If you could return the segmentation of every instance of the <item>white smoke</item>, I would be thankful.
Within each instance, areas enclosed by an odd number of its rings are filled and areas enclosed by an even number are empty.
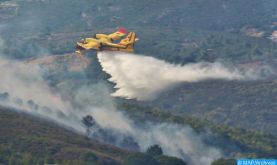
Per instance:
[[[39,66],[35,65],[27,65],[20,61],[1,59],[0,62],[0,76],[1,74],[0,83],[0,93],[8,93],[9,97],[5,100],[1,101],[0,99],[2,105],[9,106],[14,108],[23,109],[28,113],[50,119],[56,121],[61,124],[69,126],[76,130],[81,129],[81,126],[73,121],[67,120],[65,115],[73,115],[70,113],[71,107],[70,102],[61,99],[60,94],[51,90],[47,83],[43,78],[42,74],[43,70]]]
[[[15,61],[0,59],[0,72],[1,76],[0,83],[0,93],[8,92],[10,96],[8,101],[1,102],[2,105],[18,108],[19,111],[25,111],[33,115],[45,118],[60,124],[69,128],[73,128],[74,131],[85,134],[85,130],[81,123],[82,117],[88,115],[92,115],[101,128],[107,129],[112,131],[113,135],[118,141],[122,140],[125,136],[132,137],[144,152],[150,145],[159,144],[163,149],[165,154],[181,158],[193,165],[207,165],[214,160],[221,157],[221,152],[216,148],[206,145],[198,134],[195,133],[190,127],[166,123],[141,123],[142,127],[137,126],[133,120],[115,108],[113,98],[109,97],[110,93],[109,89],[106,85],[102,83],[90,85],[83,85],[79,87],[72,99],[64,100],[57,91],[52,89],[46,82],[42,76],[43,70],[35,65],[26,65],[19,61]],[[66,91],[70,91],[71,87],[64,84],[59,87]],[[28,103],[31,99],[37,107],[32,107]],[[78,106],[73,107],[73,102]],[[21,102],[16,101],[17,97]]]
[[[214,160],[222,157],[220,150],[204,143],[200,135],[190,128],[191,127],[167,123],[151,123],[143,121],[138,127],[130,117],[115,108],[114,101],[110,94],[110,89],[103,82],[96,84],[85,85],[81,83],[76,85],[77,81],[63,81],[55,88],[49,86],[48,80],[43,77],[44,70],[36,65],[26,65],[19,61],[0,59],[0,103],[3,105],[14,107],[25,111],[35,116],[43,117],[67,127],[79,133],[85,134],[85,130],[81,123],[82,117],[88,115],[92,115],[101,128],[111,131],[111,134],[117,139],[113,144],[120,146],[120,142],[126,137],[132,137],[142,151],[144,151],[150,146],[154,144],[159,144],[163,149],[165,154],[178,157],[183,159],[191,165],[208,165]],[[118,89],[113,95],[122,97],[142,99],[142,100],[155,98],[161,92],[179,83],[188,82],[193,82],[208,79],[243,80],[249,78],[257,78],[258,76],[255,70],[250,70],[246,72],[239,71],[238,69],[229,69],[218,63],[204,63],[190,64],[182,66],[170,64],[160,60],[150,57],[120,53],[113,53],[104,52],[97,54],[104,71],[111,75],[110,81],[115,82]],[[5,91],[9,94],[8,100],[1,100],[1,94],[6,97]],[[74,94],[70,97],[62,97],[70,92]]]
[[[144,151],[150,146],[154,144],[160,145],[166,155],[175,156],[184,159],[188,164],[193,165],[210,165],[212,161],[213,161],[223,156],[220,150],[214,147],[208,145],[204,143],[202,137],[196,133],[193,129],[188,126],[183,126],[175,124],[167,123],[150,123],[146,121],[141,121],[142,128],[138,126],[132,120],[120,111],[113,108],[108,108],[106,108],[105,104],[94,106],[95,105],[94,97],[97,101],[108,103],[108,107],[109,107],[112,100],[112,98],[107,96],[103,97],[96,97],[97,92],[100,92],[94,84],[93,86],[87,86],[86,90],[82,89],[82,92],[78,93],[76,97],[78,97],[79,104],[84,104],[88,107],[84,107],[85,111],[89,114],[93,116],[96,121],[100,126],[102,128],[113,131],[113,135],[117,137],[118,141],[123,139],[122,135],[128,136],[133,138],[135,142],[137,142],[141,150]],[[108,90],[104,86],[99,84],[102,91]],[[79,95],[85,95],[86,98],[80,99]],[[91,99],[90,103],[87,102],[87,98],[92,98]]]
[[[136,139],[139,143],[140,147],[145,150],[151,145],[155,144],[159,144],[164,150],[165,154],[178,157],[183,159],[190,164],[199,165],[208,165],[212,163],[216,159],[223,157],[219,149],[209,146],[203,143],[201,136],[197,135],[190,127],[186,126],[177,125],[173,124],[163,123],[156,125],[151,125],[147,131],[143,130],[140,132],[136,132]]]
[[[66,109],[64,104],[59,100],[58,93],[56,97],[51,93],[50,89],[45,81],[41,75],[41,71],[39,67],[35,65],[25,65],[24,63],[15,61],[0,59],[0,70],[1,80],[0,87],[1,91],[6,91],[13,94],[14,96],[28,100],[36,100],[39,105],[46,106],[53,106],[59,109]]]
[[[213,161],[223,156],[222,155],[219,149],[206,145],[203,141],[200,135],[197,135],[191,128],[187,126],[183,126],[175,124],[163,123],[157,124],[145,123],[147,126],[147,128],[136,127],[134,123],[120,112],[115,110],[113,111],[106,109],[104,111],[100,109],[97,109],[91,112],[101,127],[113,130],[115,130],[131,137],[137,142],[140,148],[144,151],[150,146],[154,144],[160,145],[166,155],[175,156],[183,159],[190,164],[195,165],[210,165],[212,161]],[[113,120],[110,120],[112,116]]]
[[[247,78],[254,77],[253,73],[249,74],[243,73],[235,69],[229,69],[221,64],[219,63],[198,63],[183,65],[184,66],[171,64],[161,60],[146,56],[129,54],[128,53],[104,52],[98,53],[98,58],[104,71],[108,73],[111,77],[109,80],[117,85],[115,87],[117,90],[111,95],[113,96],[126,98],[130,99],[147,100],[153,99],[161,92],[177,84],[187,82],[194,82],[209,79],[240,80]]]

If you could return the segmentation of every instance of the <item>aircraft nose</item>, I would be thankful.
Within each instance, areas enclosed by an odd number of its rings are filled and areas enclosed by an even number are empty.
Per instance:
[[[75,48],[79,50],[83,50],[85,49],[81,46],[77,44]]]

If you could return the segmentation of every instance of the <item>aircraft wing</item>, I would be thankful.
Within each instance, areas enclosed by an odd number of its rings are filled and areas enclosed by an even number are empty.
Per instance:
[[[84,42],[83,43],[79,42],[77,42],[77,45],[84,49],[88,49],[86,50],[93,49],[98,49],[100,45],[100,43],[95,40],[90,38],[86,38]]]
[[[104,44],[111,47],[120,48],[125,48],[127,46],[118,44],[107,42],[105,43]]]

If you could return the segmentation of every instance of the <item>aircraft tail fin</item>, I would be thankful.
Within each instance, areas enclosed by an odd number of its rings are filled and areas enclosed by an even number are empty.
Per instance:
[[[129,33],[125,38],[121,40],[119,44],[122,45],[126,46],[127,51],[131,51],[132,53],[134,45],[134,44],[137,40],[138,42],[138,38],[136,38],[136,34],[133,32],[129,32]]]

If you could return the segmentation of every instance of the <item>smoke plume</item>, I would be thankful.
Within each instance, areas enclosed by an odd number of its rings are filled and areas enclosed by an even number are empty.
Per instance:
[[[34,65],[26,65],[19,61],[7,60],[2,59],[0,63],[0,72],[1,76],[0,83],[0,101],[2,105],[14,107],[19,111],[23,111],[35,116],[42,117],[80,133],[85,134],[85,129],[82,125],[82,116],[92,115],[99,127],[107,132],[106,136],[114,137],[111,141],[104,141],[121,147],[126,139],[132,139],[138,146],[138,150],[145,151],[151,145],[158,144],[162,147],[166,155],[176,156],[183,159],[191,164],[207,165],[214,160],[221,157],[221,151],[204,143],[200,135],[194,132],[190,127],[166,123],[152,123],[148,121],[144,121],[139,126],[130,118],[125,114],[115,108],[113,97],[110,97],[110,88],[104,83],[85,85],[85,84],[72,88],[71,83],[62,82],[56,87],[50,86],[47,82],[44,75],[46,71],[38,66]],[[69,95],[67,92],[72,91],[76,94],[71,98],[66,98],[61,94]]]
[[[104,141],[121,147],[122,142],[127,138],[131,138],[138,146],[141,151],[145,151],[150,145],[159,144],[163,149],[166,155],[176,156],[183,159],[191,165],[208,165],[214,160],[222,156],[220,150],[212,146],[205,144],[201,136],[188,126],[166,123],[152,123],[149,121],[141,121],[140,126],[137,125],[133,119],[116,109],[114,98],[110,96],[110,88],[104,83],[89,84],[90,79],[81,80],[80,75],[85,74],[81,71],[75,75],[69,75],[73,79],[68,78],[54,69],[52,74],[56,82],[56,86],[52,86],[50,82],[50,78],[44,75],[49,71],[40,68],[37,64],[27,65],[21,61],[0,59],[0,104],[6,106],[12,107],[21,112],[26,112],[34,116],[41,117],[66,127],[67,128],[82,134],[86,135],[85,128],[81,125],[82,117],[89,115],[93,116],[99,128],[106,131],[113,139]],[[139,100],[144,100],[153,99],[162,92],[179,83],[199,81],[209,79],[242,80],[250,76],[235,69],[228,69],[219,63],[202,63],[183,65],[175,65],[150,57],[120,53],[103,52],[98,54],[98,58],[104,70],[111,76],[110,81],[115,82],[117,90],[111,95],[127,98],[135,98]],[[30,8],[24,12],[21,10],[18,16],[5,23],[1,21],[0,30],[0,51],[2,56],[13,58],[33,57],[48,54],[48,49],[44,44],[40,45],[38,41],[42,38],[46,38],[51,37],[51,33],[68,31],[75,32],[80,26],[80,19],[74,26],[71,22],[75,20],[76,15],[83,13],[85,6],[90,11],[90,7],[85,3],[80,7],[76,9],[76,4],[80,5],[80,0],[73,3],[65,3],[61,1],[51,1],[51,3],[46,3],[42,6],[46,5],[58,17],[53,17],[53,13],[49,14],[47,10],[40,10],[35,7]],[[66,6],[66,14],[61,14],[60,5]],[[21,38],[21,33],[31,33],[23,38]],[[10,54],[5,54],[4,48],[8,48]],[[16,32],[18,35],[13,36],[4,34],[13,34]],[[91,26],[87,26],[85,30],[91,30]],[[66,16],[66,19],[58,16]],[[15,1],[19,3],[24,1]],[[54,7],[59,10],[53,10]],[[41,37],[38,35],[46,35]],[[80,76],[77,78],[73,76]]]
[[[101,131],[106,130],[105,136],[108,136],[114,138],[112,143],[122,147],[122,143],[128,139],[132,139],[134,143],[136,143],[141,151],[146,151],[148,147],[154,144],[159,144],[166,155],[175,156],[183,159],[191,165],[209,165],[213,161],[223,156],[220,150],[214,147],[208,145],[203,142],[202,136],[196,133],[193,129],[188,126],[182,126],[177,124],[167,123],[152,123],[148,121],[141,121],[139,125],[126,115],[112,106],[114,101],[112,97],[109,97],[109,93],[104,92],[109,89],[101,84],[83,87],[76,96],[78,99],[78,103],[86,106],[81,110],[93,116]],[[98,92],[102,91],[100,97],[96,97]],[[103,134],[99,139],[100,141],[104,139]],[[92,138],[97,138],[97,136],[92,136]],[[131,141],[128,145],[132,145]],[[102,103],[108,103],[106,104],[100,104]]]
[[[0,96],[2,96],[2,99],[0,99],[0,103],[5,106],[7,106],[23,110],[28,113],[30,113],[33,115],[45,118],[75,129],[78,130],[82,128],[79,124],[74,123],[74,120],[67,120],[68,115],[72,117],[77,115],[70,111],[72,108],[70,102],[62,99],[60,93],[54,91],[48,84],[46,79],[44,79],[43,74],[45,71],[37,65],[26,65],[21,61],[1,59],[0,62],[0,73],[1,77],[0,82]]]

